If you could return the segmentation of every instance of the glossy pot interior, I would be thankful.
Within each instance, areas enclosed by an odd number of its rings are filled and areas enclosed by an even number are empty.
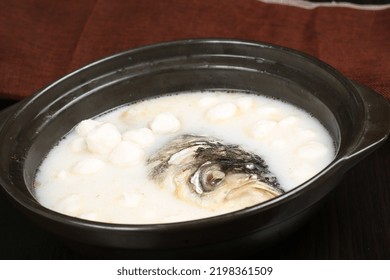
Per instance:
[[[389,133],[389,106],[384,98],[369,90],[353,83],[324,63],[301,53],[280,47],[259,43],[228,40],[188,40],[161,44],[123,52],[85,67],[56,82],[10,109],[0,131],[1,153],[1,185],[14,203],[31,218],[51,231],[65,238],[79,243],[111,248],[138,250],[167,250],[220,246],[234,240],[263,244],[271,239],[276,239],[294,228],[307,214],[309,210],[335,186],[345,171],[384,141]],[[95,116],[103,112],[122,105],[155,96],[185,91],[214,90],[242,91],[268,96],[291,103],[311,113],[327,128],[334,140],[337,152],[334,160],[326,169],[304,184],[277,198],[262,204],[229,214],[195,221],[169,224],[149,225],[117,225],[86,221],[56,213],[41,206],[33,197],[33,182],[36,170],[47,153],[59,140],[81,120]]]

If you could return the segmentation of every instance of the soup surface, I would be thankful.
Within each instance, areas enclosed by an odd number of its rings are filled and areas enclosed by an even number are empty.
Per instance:
[[[296,187],[316,174],[331,162],[334,156],[333,141],[324,127],[307,113],[289,104],[248,93],[214,92],[189,92],[147,100],[121,107],[91,119],[82,121],[52,149],[38,170],[35,181],[35,194],[38,201],[45,207],[64,214],[90,220],[112,223],[143,224],[165,223],[197,219],[217,215],[250,206],[277,196]]]

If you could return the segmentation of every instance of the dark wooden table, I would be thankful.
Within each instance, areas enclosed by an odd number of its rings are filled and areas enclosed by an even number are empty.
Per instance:
[[[269,259],[390,259],[390,141],[387,141],[383,146],[346,173],[344,178],[334,191],[330,193],[317,213],[299,230],[291,235],[285,240],[264,251],[247,256],[248,258]],[[81,259],[85,257],[73,251],[63,244],[60,240],[38,227],[23,216],[10,204],[4,193],[0,191],[0,259]],[[357,0],[352,2],[363,4],[390,3],[386,0],[371,1]],[[0,109],[10,106],[14,101],[0,100]]]

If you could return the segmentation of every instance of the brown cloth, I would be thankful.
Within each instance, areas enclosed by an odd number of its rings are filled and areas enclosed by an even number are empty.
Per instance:
[[[49,0],[1,0],[0,5],[0,98],[21,99],[32,94],[45,85],[78,68],[103,57],[131,48],[171,40],[194,38],[233,38],[266,42],[293,48],[310,54],[328,63],[350,78],[370,87],[390,99],[390,9],[378,10],[364,10],[341,7],[318,7],[314,9],[307,9],[275,4],[268,4],[255,0],[86,0],[53,1]]]

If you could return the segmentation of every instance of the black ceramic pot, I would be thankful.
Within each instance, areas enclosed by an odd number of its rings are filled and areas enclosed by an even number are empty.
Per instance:
[[[229,257],[228,253],[238,248],[245,250],[250,247],[261,248],[295,230],[311,213],[320,200],[335,187],[346,171],[385,141],[390,129],[390,111],[388,102],[380,95],[349,80],[328,65],[314,58],[293,50],[267,44],[243,41],[206,39],[178,41],[149,46],[120,53],[89,65],[63,78],[9,109],[0,116],[0,184],[12,202],[31,219],[51,232],[74,244],[90,249],[106,250],[115,257],[117,253],[135,257],[146,256],[211,256],[222,253]],[[333,137],[337,152],[332,163],[310,180],[277,198],[243,210],[211,218],[170,224],[132,225],[109,224],[83,220],[54,212],[41,206],[34,198],[33,182],[36,170],[53,145],[80,121],[124,104],[155,96],[185,91],[210,90],[242,91],[268,96],[286,101],[304,109],[320,120]]]

